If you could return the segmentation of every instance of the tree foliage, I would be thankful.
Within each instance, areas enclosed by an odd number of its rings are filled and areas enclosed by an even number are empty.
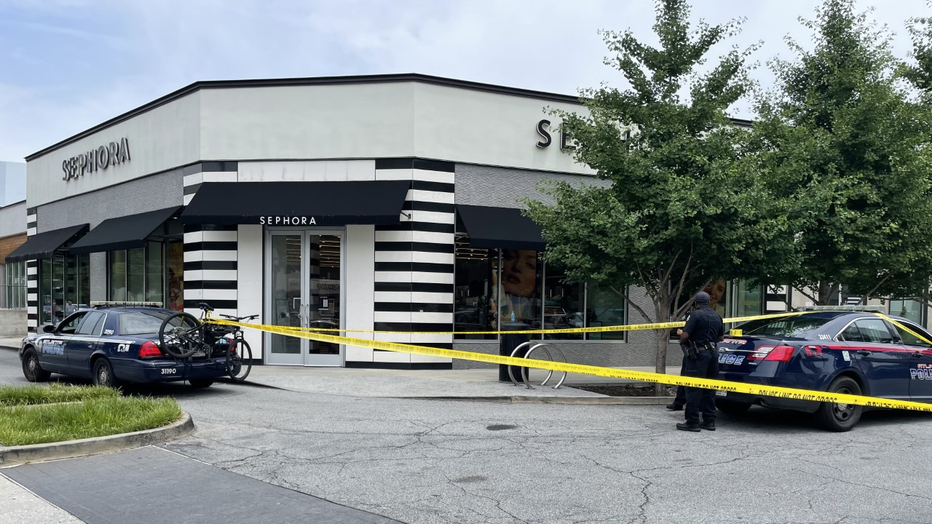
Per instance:
[[[929,235],[932,225],[928,147],[929,122],[926,109],[909,101],[908,93],[895,77],[897,63],[889,48],[889,37],[855,9],[851,0],[825,0],[814,21],[801,20],[814,34],[814,47],[811,51],[788,39],[798,58],[794,62],[773,61],[777,87],[760,101],[756,133],[762,147],[760,172],[765,184],[789,197],[795,240],[789,254],[800,262],[770,276],[769,281],[789,283],[822,304],[841,282],[850,294],[863,296],[913,296],[926,293],[932,271],[932,244]]]
[[[541,226],[548,245],[545,261],[563,267],[569,282],[596,282],[625,295],[629,286],[641,287],[653,301],[653,312],[629,300],[628,304],[650,322],[666,322],[684,312],[687,304],[680,302],[681,293],[691,293],[716,276],[732,278],[753,275],[765,265],[788,262],[773,256],[781,242],[791,240],[780,199],[769,198],[754,169],[751,133],[731,122],[724,111],[750,90],[746,61],[751,50],[732,49],[701,74],[709,49],[737,32],[740,22],[711,26],[701,21],[694,30],[688,22],[689,8],[685,0],[660,0],[654,30],[660,42],[657,48],[637,40],[631,31],[602,33],[612,56],[605,62],[620,71],[631,88],[621,90],[607,86],[581,91],[588,114],[557,112],[575,142],[574,159],[591,167],[602,184],[575,186],[560,181],[541,188],[555,200],[555,205],[526,200],[529,215]],[[657,370],[664,371],[668,331],[660,329],[657,334]]]

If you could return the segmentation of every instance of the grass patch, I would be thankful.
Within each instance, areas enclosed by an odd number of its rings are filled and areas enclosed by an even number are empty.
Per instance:
[[[28,405],[24,404],[0,408],[0,444],[10,446],[57,442],[126,433],[166,426],[180,419],[183,412],[174,399],[166,398],[160,399],[117,396],[102,396],[88,398],[82,401],[64,404]]]
[[[111,388],[96,386],[73,386],[54,383],[47,386],[31,385],[22,387],[6,386],[0,386],[0,406],[29,405],[74,402],[97,398],[116,398],[120,396],[119,392]]]

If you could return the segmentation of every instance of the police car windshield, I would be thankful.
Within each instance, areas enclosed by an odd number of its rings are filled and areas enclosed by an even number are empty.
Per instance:
[[[766,319],[751,321],[739,326],[742,331],[742,335],[752,335],[760,337],[778,337],[807,338],[810,333],[820,328],[833,319],[819,316],[796,316],[773,319]]]

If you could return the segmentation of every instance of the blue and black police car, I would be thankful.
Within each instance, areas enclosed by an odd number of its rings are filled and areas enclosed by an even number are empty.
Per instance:
[[[163,352],[159,345],[159,330],[164,319],[175,312],[157,307],[113,306],[105,304],[93,308],[76,311],[57,324],[44,326],[42,334],[32,334],[24,339],[19,353],[25,378],[32,382],[48,381],[51,373],[91,379],[95,385],[116,387],[123,383],[145,383],[179,381],[187,380],[195,388],[209,387],[217,378],[227,376],[225,355],[197,354],[185,359],[177,359]]]
[[[727,335],[719,345],[720,379],[730,381],[932,403],[932,334],[908,319],[891,316],[892,322],[872,312],[839,309],[810,311],[798,314],[751,321],[739,326],[740,336]],[[826,429],[834,431],[849,431],[860,419],[864,407],[839,403],[827,403],[717,391],[716,404],[721,411],[739,415],[755,404],[770,408],[797,410],[815,414],[817,422]]]

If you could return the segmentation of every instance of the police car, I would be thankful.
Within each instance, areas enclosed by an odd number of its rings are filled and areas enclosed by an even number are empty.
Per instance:
[[[164,319],[175,312],[146,304],[126,305],[114,305],[107,303],[95,303],[97,307],[80,310],[69,315],[56,325],[44,325],[42,334],[32,334],[24,338],[19,354],[24,375],[30,382],[47,381],[52,373],[91,379],[95,385],[118,387],[122,382],[141,383],[187,381],[195,388],[209,387],[216,378],[227,376],[225,354],[218,357],[201,353],[186,359],[176,359],[162,352],[159,346],[159,329]]]
[[[723,380],[932,403],[932,334],[908,319],[891,316],[884,318],[867,310],[831,309],[751,321],[739,326],[718,345],[720,373],[719,378]],[[856,425],[864,407],[838,403],[826,403],[717,391],[716,404],[721,411],[732,414],[742,414],[752,405],[814,413],[821,426],[831,431],[847,431]]]

